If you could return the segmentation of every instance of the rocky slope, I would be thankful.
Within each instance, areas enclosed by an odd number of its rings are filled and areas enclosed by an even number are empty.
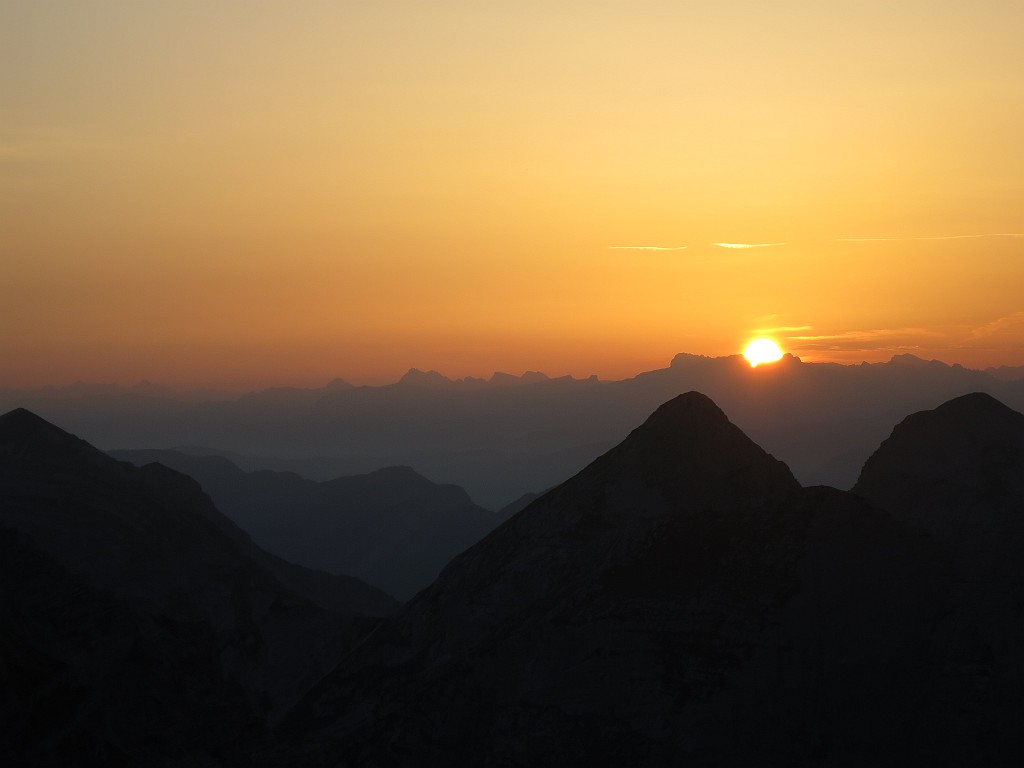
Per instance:
[[[375,631],[294,709],[281,729],[293,759],[308,765],[563,765],[567,764],[722,765],[896,765],[996,760],[1018,745],[1004,718],[964,724],[954,700],[976,692],[976,684],[946,673],[944,645],[964,616],[947,616],[952,579],[940,544],[851,494],[824,488],[801,489],[784,465],[757,447],[706,397],[691,392],[666,403],[625,441],[570,480],[543,496],[449,565],[434,585]],[[1017,680],[1004,692],[1024,690]]]
[[[933,410],[915,413],[903,420],[866,463],[854,491],[913,528],[938,540],[947,566],[950,584],[947,603],[948,626],[935,664],[941,672],[930,694],[933,704],[957,713],[949,735],[965,748],[974,742],[979,755],[993,754],[990,764],[1018,763],[1024,754],[1020,736],[1007,748],[1005,734],[1019,731],[1024,718],[1024,673],[1020,650],[1024,645],[1024,416],[986,394],[974,393],[954,399]]]
[[[332,665],[360,630],[355,615],[383,616],[397,605],[386,595],[354,579],[307,571],[266,554],[216,509],[194,481],[157,464],[140,469],[121,463],[26,411],[17,409],[0,417],[0,675],[4,680],[0,753],[11,764],[112,765],[241,764],[262,741],[270,724]]]

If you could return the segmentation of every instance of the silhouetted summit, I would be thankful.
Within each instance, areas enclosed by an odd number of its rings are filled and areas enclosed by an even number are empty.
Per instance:
[[[452,386],[455,383],[435,370],[432,370],[424,372],[416,368],[410,368],[401,378],[398,383],[399,385],[429,388],[444,388]]]
[[[86,450],[86,461],[17,460],[31,451],[0,433],[0,584],[15,588],[0,590],[0,670],[13,669],[0,688],[0,712],[15,734],[0,732],[0,757],[38,764],[154,763],[252,766],[583,765],[1005,766],[1021,764],[1024,753],[1024,559],[1024,418],[984,395],[968,395],[903,420],[865,466],[857,493],[797,485],[787,467],[747,438],[708,397],[692,391],[664,403],[615,447],[531,503],[447,565],[436,580],[392,616],[353,623],[306,600],[189,480],[157,464],[136,469]],[[381,483],[397,498],[424,479],[401,467],[352,479],[357,490]],[[11,419],[31,436],[41,428],[59,457],[84,448],[21,414]],[[301,477],[257,472],[252,477],[302,487]],[[747,369],[751,382],[770,389],[781,380]],[[281,710],[305,692],[281,720]]]
[[[754,444],[705,396],[691,391],[664,404],[626,439],[570,479],[536,500],[446,567],[437,581],[351,653],[287,718],[284,728],[302,762],[310,765],[499,764],[512,754],[516,763],[533,765],[818,764],[834,762],[897,764],[922,745],[901,742],[908,709],[926,672],[905,653],[924,644],[942,587],[929,548],[853,496],[830,489],[801,489],[785,466]]]
[[[950,740],[966,755],[972,738],[977,752],[969,762],[993,765],[1019,764],[1024,756],[1024,739],[1019,728],[1024,719],[1024,672],[1019,661],[1024,636],[1024,416],[986,394],[976,393],[956,398],[932,410],[915,413],[903,420],[866,463],[854,491],[916,530],[923,531],[940,544],[944,562],[943,576],[951,582],[944,608],[944,620],[936,625],[935,679],[929,705],[934,712],[949,713]]]
[[[83,461],[101,464],[110,460],[103,453],[86,442],[50,423],[28,410],[19,407],[0,416],[0,455],[8,461],[26,465],[44,465],[54,466]]]
[[[770,495],[799,487],[786,465],[765,452],[732,423],[711,399],[698,392],[689,392],[664,403],[619,445],[598,459],[581,473],[580,477],[600,477],[603,483],[612,478],[626,476],[674,496],[674,501],[684,502],[706,496],[743,498]]]
[[[904,419],[865,464],[854,491],[876,504],[946,537],[956,537],[965,525],[979,526],[978,516],[990,518],[1014,509],[1024,531],[1024,416],[984,393],[973,393],[953,399],[932,410],[915,413]]]
[[[433,589],[460,593],[470,603],[488,590],[498,568],[502,573],[500,600],[526,605],[569,587],[601,596],[603,587],[621,577],[664,581],[695,565],[682,561],[678,554],[698,545],[701,533],[727,537],[742,530],[751,516],[768,515],[800,488],[784,464],[764,452],[738,429],[709,398],[693,391],[665,403],[621,443],[573,477],[535,501],[479,544],[454,560],[440,575]],[[672,551],[672,543],[678,543],[682,550]]]
[[[244,762],[271,722],[341,657],[356,614],[383,615],[397,607],[390,597],[354,579],[301,569],[261,551],[240,529],[219,513],[195,481],[158,464],[139,469],[115,460],[26,410],[17,410],[0,417],[0,679],[0,714],[0,761],[7,765],[107,765]],[[5,690],[8,670],[21,669],[9,690]]]

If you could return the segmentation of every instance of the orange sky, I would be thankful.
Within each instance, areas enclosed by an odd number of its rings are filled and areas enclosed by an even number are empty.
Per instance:
[[[614,378],[665,365],[677,351],[716,355],[738,352],[752,335],[766,332],[803,359],[875,361],[903,351],[978,367],[1024,363],[1024,7],[1018,0],[975,2],[594,2],[210,2],[0,2],[0,387],[149,379],[181,386],[319,384],[337,375],[359,384],[392,381],[411,365],[459,376],[532,369]],[[729,249],[714,243],[783,245]]]

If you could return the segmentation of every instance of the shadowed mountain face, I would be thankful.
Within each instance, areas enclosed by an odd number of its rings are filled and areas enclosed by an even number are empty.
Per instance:
[[[295,474],[265,471],[246,473],[221,456],[197,457],[172,450],[112,451],[113,456],[138,464],[158,462],[194,477],[211,497],[219,509],[250,534],[258,545],[292,562],[334,573],[351,574],[405,600],[430,584],[448,561],[490,532],[500,520],[496,515],[474,504],[460,487],[434,484],[407,467],[391,467],[367,474],[319,482],[307,480]]]
[[[138,469],[117,461],[28,412],[20,409],[0,416],[0,677],[5,683],[0,710],[4,715],[0,752],[15,764],[120,765],[241,762],[265,738],[267,726],[338,659],[354,632],[353,615],[386,615],[397,606],[388,596],[352,578],[332,576],[291,565],[256,548],[245,534],[216,510],[194,481],[159,465]]]
[[[1024,416],[984,393],[973,393],[952,400],[933,410],[913,414],[899,424],[866,463],[854,490],[858,494],[930,530],[948,541],[955,542],[965,533],[999,519],[1002,525],[1024,528]]]
[[[1022,763],[1024,709],[1024,578],[1020,564],[1022,417],[985,395],[971,395],[906,419],[865,466],[856,493],[799,486],[786,466],[754,444],[705,396],[691,392],[668,401],[626,439],[566,482],[542,495],[448,565],[434,583],[392,616],[360,631],[282,586],[276,571],[237,566],[238,546],[248,541],[186,479],[157,465],[135,470],[26,415],[0,417],[0,556],[0,715],[13,725],[0,741],[9,754],[37,763],[355,766],[461,765],[585,765],[1002,766]],[[335,663],[281,719],[275,714],[302,692],[309,672]]]
[[[1024,670],[1020,661],[1024,642],[1024,416],[985,394],[975,393],[952,400],[933,410],[909,415],[868,460],[854,491],[916,529],[928,532],[940,542],[954,581],[949,594],[950,631],[945,635],[941,664],[946,679],[956,681],[956,687],[936,688],[932,697],[960,714],[952,726],[962,741],[985,733],[1002,734],[1024,722]],[[1019,763],[1024,755],[1017,742],[1017,751],[1007,753],[993,764]]]
[[[532,504],[451,563],[433,585],[367,638],[291,713],[281,730],[298,762],[311,765],[504,764],[813,765],[1000,764],[1022,746],[1011,718],[993,699],[976,704],[991,675],[1018,657],[1005,647],[999,660],[981,655],[952,664],[946,647],[979,618],[951,596],[957,579],[942,543],[845,492],[799,486],[784,465],[753,444],[704,396],[690,392],[667,403],[620,445]],[[999,684],[1000,701],[1024,693],[1020,669]],[[980,649],[961,642],[956,648],[969,653]]]

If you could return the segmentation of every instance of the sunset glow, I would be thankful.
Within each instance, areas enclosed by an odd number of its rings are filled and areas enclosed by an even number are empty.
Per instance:
[[[777,343],[767,338],[759,338],[750,342],[746,347],[743,354],[753,368],[761,364],[774,362],[782,358],[783,353]]]
[[[148,379],[178,386],[313,385],[338,377],[357,383],[392,382],[411,366],[459,377],[503,370],[617,378],[665,365],[678,352],[725,356],[748,333],[770,336],[804,361],[873,362],[906,352],[975,367],[1024,364],[1024,142],[1024,68],[1019,55],[1024,3],[916,4],[668,3],[645,1],[629,4],[412,2],[275,4],[74,2],[4,3],[0,58],[0,387]]]

